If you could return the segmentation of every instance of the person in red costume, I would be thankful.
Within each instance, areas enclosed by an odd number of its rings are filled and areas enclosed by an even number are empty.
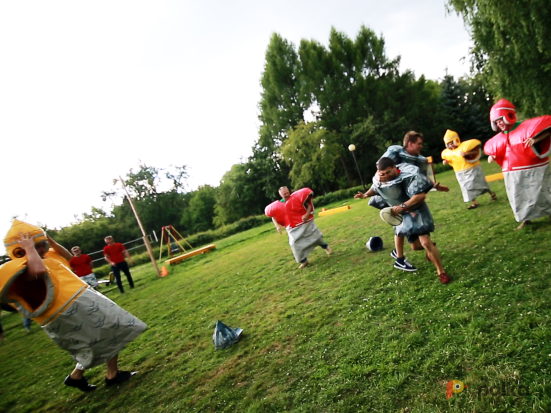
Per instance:
[[[294,192],[291,194],[287,187],[281,187],[278,192],[282,198],[280,201],[275,201],[265,208],[265,214],[272,218],[277,231],[281,234],[284,227],[286,228],[289,238],[289,243],[296,261],[300,264],[299,268],[303,268],[309,265],[307,258],[316,246],[321,246],[329,256],[332,251],[323,238],[323,235],[314,222],[314,207],[312,202],[313,192],[310,188],[303,188]]]
[[[551,116],[547,115],[518,122],[514,104],[502,98],[491,108],[490,117],[492,129],[500,132],[484,144],[484,151],[489,157],[488,162],[496,161],[502,168],[507,195],[516,220],[521,223],[516,229],[521,229],[534,219],[551,215],[551,172],[549,166],[549,155],[551,151]]]

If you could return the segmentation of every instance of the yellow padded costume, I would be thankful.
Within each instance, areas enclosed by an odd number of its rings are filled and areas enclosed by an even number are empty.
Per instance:
[[[481,142],[475,139],[469,140],[461,143],[456,132],[449,130],[448,129],[444,137],[444,141],[446,145],[451,142],[455,143],[457,147],[456,149],[446,149],[442,151],[441,157],[447,161],[453,168],[455,172],[463,171],[480,165],[480,158],[482,154]],[[472,151],[478,148],[478,154],[472,159],[467,159],[461,155],[461,152],[467,153]]]

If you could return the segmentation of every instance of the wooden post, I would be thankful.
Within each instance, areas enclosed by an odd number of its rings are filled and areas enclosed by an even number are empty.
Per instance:
[[[119,176],[120,181],[126,194],[126,196],[130,204],[132,210],[135,216],[142,233],[144,242],[151,260],[154,266],[156,273],[158,277],[162,277],[153,254],[153,252],[146,233],[144,229],[138,214],[135,208],[131,198],[121,177]]]

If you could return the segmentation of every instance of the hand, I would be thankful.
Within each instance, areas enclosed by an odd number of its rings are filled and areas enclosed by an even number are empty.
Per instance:
[[[400,206],[394,206],[393,208],[392,206],[391,214],[394,216],[396,216],[401,214],[406,210]]]
[[[130,259],[129,262],[130,260],[130,265],[133,266],[135,265],[133,260]]]
[[[306,214],[302,216],[302,220],[303,222],[307,222],[308,219],[310,214]]]
[[[489,157],[488,155],[488,163],[492,163],[494,161],[494,157],[490,155]]]
[[[448,163],[448,161],[444,159],[442,163],[444,164],[442,165],[447,165]]]
[[[434,189],[436,189],[438,191],[443,192],[447,192],[449,191],[449,187],[442,185],[438,182],[436,184],[435,182]]]
[[[460,151],[459,155],[460,153],[460,156],[464,157],[466,154],[464,151]]]
[[[34,249],[35,245],[34,240],[30,237],[30,233],[26,233],[20,232],[20,238],[18,239],[17,240],[20,246],[26,251],[30,249]]]
[[[282,234],[282,226],[281,228],[280,226],[276,228],[277,232],[280,234]]]
[[[365,199],[366,197],[367,196],[363,193],[359,191],[358,191],[356,195],[354,195],[354,199]]]
[[[535,142],[533,138],[529,138],[524,141],[524,146],[526,149],[529,145],[531,147],[533,146]]]

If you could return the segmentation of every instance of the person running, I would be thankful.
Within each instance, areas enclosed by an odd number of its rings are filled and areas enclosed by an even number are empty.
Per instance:
[[[460,186],[463,198],[466,203],[471,202],[471,205],[466,209],[471,210],[476,208],[480,205],[475,198],[485,193],[489,193],[491,197],[491,201],[497,201],[497,196],[491,190],[480,165],[481,149],[481,142],[475,139],[469,140],[462,143],[458,134],[454,131],[448,129],[443,138],[446,146],[441,155],[444,164],[448,164],[453,168]]]
[[[526,120],[518,123],[514,104],[502,98],[490,110],[490,120],[493,131],[500,132],[484,144],[484,151],[488,156],[488,162],[497,162],[502,168],[507,195],[516,221],[522,223],[515,229],[519,230],[530,224],[533,219],[551,215],[551,173],[549,165],[549,156],[551,152],[551,116],[547,115]]]
[[[418,167],[405,163],[398,165],[390,158],[382,157],[377,164],[377,172],[373,178],[373,183],[371,187],[366,193],[359,192],[353,197],[363,199],[377,195],[381,196],[386,203],[392,207],[392,215],[402,215],[403,219],[402,223],[395,227],[395,259],[394,267],[403,271],[417,271],[417,268],[406,260],[404,254],[404,237],[412,244],[416,245],[416,249],[425,249],[428,257],[436,267],[438,277],[442,283],[450,283],[450,278],[444,268],[439,251],[429,236],[434,230],[433,218],[425,201],[427,192],[433,188],[434,184],[424,175],[420,171]]]
[[[314,222],[314,206],[312,201],[313,191],[308,188],[303,188],[294,192],[291,194],[288,188],[285,186],[279,189],[279,193],[282,198],[280,201],[275,201],[265,208],[265,214],[272,218],[278,232],[281,234],[282,228],[285,227],[287,231],[291,248],[296,261],[301,265],[297,268],[303,268],[309,265],[307,257],[313,251],[316,246],[321,246],[329,256],[333,252],[324,239],[323,235]]]

